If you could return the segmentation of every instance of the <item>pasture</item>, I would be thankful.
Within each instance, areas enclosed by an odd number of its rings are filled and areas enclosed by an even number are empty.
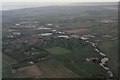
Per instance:
[[[70,51],[64,48],[60,47],[53,47],[45,50],[47,50],[47,51],[53,54],[63,54],[71,52]]]
[[[77,78],[81,77],[69,69],[64,66],[64,65],[53,59],[50,60],[43,63],[38,63],[36,64],[42,72],[42,74],[41,78]]]
[[[118,74],[118,41],[116,40],[114,41],[106,41],[102,42],[98,45],[101,50],[108,56],[109,60],[108,64],[113,73],[117,78]],[[114,67],[113,68],[113,66],[114,66]]]
[[[57,47],[55,48],[55,47],[48,49],[47,50],[48,52],[52,54],[52,55],[58,62],[62,64],[69,69],[80,76],[89,78],[90,77],[93,75],[94,75],[98,74],[103,76],[103,72],[104,72],[103,68],[97,64],[94,63],[90,61],[91,62],[87,62],[86,59],[86,58],[90,58],[93,57],[93,58],[98,56],[98,53],[94,52],[94,50],[88,46],[89,47],[85,47],[81,49],[79,48],[71,49],[71,51],[70,49],[68,54],[67,51],[68,53],[68,50],[67,50],[63,48]],[[62,50],[61,51],[61,53],[57,54],[58,52],[58,50],[53,50],[56,49],[56,48]],[[64,54],[62,54],[63,52]],[[66,52],[67,54],[65,54]],[[101,77],[100,75],[99,77]]]

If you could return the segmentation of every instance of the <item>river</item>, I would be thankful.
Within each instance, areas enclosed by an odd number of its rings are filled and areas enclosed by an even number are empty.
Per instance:
[[[102,57],[101,62],[98,64],[101,66],[107,71],[107,73],[111,79],[113,77],[113,73],[110,71],[109,67],[106,67],[105,65],[107,61],[108,63],[109,59],[104,53],[103,53],[98,49],[95,43],[87,40],[88,41],[84,41],[92,45],[93,46],[95,51],[99,53]]]

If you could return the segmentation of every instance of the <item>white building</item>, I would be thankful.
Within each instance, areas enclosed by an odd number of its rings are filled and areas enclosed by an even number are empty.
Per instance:
[[[22,33],[18,32],[14,32],[11,34],[16,35],[20,35]]]
[[[56,32],[58,30],[53,30],[51,31]]]
[[[79,38],[79,36],[77,35],[71,35],[71,37],[75,38]]]
[[[111,23],[115,21],[110,20],[102,20],[99,22],[106,23]]]
[[[21,24],[16,24],[14,25],[19,26]]]
[[[50,30],[51,28],[40,27],[36,29],[43,30]]]
[[[68,39],[70,37],[66,35],[61,35],[57,37],[60,38],[64,38]]]
[[[96,36],[90,35],[84,35],[82,36],[87,37],[94,38]]]
[[[86,40],[90,38],[81,37],[82,40]]]
[[[54,24],[47,24],[48,26],[52,26]]]
[[[57,33],[61,34],[65,34],[65,32],[57,31]]]
[[[42,33],[44,34],[39,34],[42,36],[50,36],[54,33]]]

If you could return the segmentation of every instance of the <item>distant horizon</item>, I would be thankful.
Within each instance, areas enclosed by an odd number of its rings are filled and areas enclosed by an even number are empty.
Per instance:
[[[27,8],[31,8],[40,7],[53,6],[61,6],[74,5],[78,4],[82,5],[84,3],[84,5],[87,4],[91,3],[89,4],[97,3],[99,3],[95,5],[102,4],[103,2],[60,2],[61,3],[55,2],[36,2],[38,3],[34,2],[33,1],[32,5],[30,1],[29,4],[26,4],[26,2],[3,2],[2,5],[2,9],[0,10],[4,11],[9,10],[14,10]],[[104,3],[103,5],[107,3],[115,3],[115,4],[118,2],[104,2]]]

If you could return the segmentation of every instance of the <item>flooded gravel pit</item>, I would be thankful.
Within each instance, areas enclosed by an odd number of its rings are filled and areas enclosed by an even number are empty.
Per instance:
[[[103,53],[98,49],[95,43],[87,40],[88,41],[84,41],[92,45],[95,49],[94,50],[99,53],[102,57],[101,62],[98,64],[104,68],[105,71],[106,69],[108,76],[109,74],[109,78],[112,78],[113,76],[113,74],[110,70],[108,66],[104,66],[107,64],[105,63],[109,61],[109,58]]]

